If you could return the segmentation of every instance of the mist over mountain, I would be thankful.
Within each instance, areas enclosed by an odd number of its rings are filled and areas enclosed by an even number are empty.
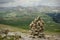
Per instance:
[[[40,5],[42,6],[35,6],[29,7],[31,6],[27,7],[20,6],[14,7],[0,7],[0,11],[12,10],[19,10],[19,12],[21,8],[22,12],[24,10],[29,11],[27,10],[32,11],[44,12],[60,12],[60,7],[59,6],[55,7],[57,6],[46,6]]]
[[[16,19],[19,19],[19,17],[23,17],[21,16],[26,17],[31,16],[29,17],[34,16],[34,17],[40,15],[40,14],[43,15],[41,13],[45,14],[46,13],[51,17],[52,17],[53,20],[58,23],[59,22],[60,24],[60,18],[59,20],[60,16],[59,18],[60,14],[60,7],[52,6],[35,6],[29,7],[31,6],[27,7],[19,6],[15,7],[0,7],[0,19],[1,17],[6,20],[10,20],[11,18],[11,20]],[[57,14],[56,15],[56,13],[57,13]],[[53,14],[54,14],[54,15],[53,16]],[[16,17],[17,17],[18,18],[16,18]]]
[[[16,28],[29,30],[29,25],[33,20],[39,16],[41,17],[41,18],[44,22],[44,26],[46,31],[51,32],[49,31],[54,32],[60,32],[60,0],[45,0],[47,1],[43,0],[0,0],[0,24],[2,24],[2,27],[1,25],[0,25],[3,29],[5,27],[3,25],[7,25],[13,27],[15,27],[13,29],[16,27]],[[6,26],[6,28],[7,28],[7,27]]]

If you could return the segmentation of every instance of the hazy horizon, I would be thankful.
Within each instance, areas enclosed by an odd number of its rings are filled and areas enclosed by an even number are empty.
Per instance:
[[[23,6],[25,7],[30,6],[37,6],[41,5],[46,6],[55,6],[60,7],[60,0],[0,0],[0,4],[1,6],[0,7],[10,7]]]

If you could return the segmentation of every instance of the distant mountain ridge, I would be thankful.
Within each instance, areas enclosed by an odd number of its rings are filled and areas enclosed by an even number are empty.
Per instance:
[[[53,20],[56,21],[60,22],[60,21],[59,21],[60,19],[59,19],[60,17],[59,15],[60,15],[60,7],[54,7],[54,6],[33,6],[33,7],[22,7],[22,6],[17,6],[17,7],[0,7],[0,17],[1,19],[3,18],[3,19],[6,19],[7,18],[7,20],[12,19],[13,20],[13,19],[19,19],[19,17],[25,17],[25,16],[28,17],[29,16],[31,17],[31,16],[34,16],[35,17],[36,15],[40,15],[40,13],[48,13],[49,16],[52,17]],[[57,13],[57,14],[56,14]],[[42,14],[41,14],[42,15]],[[56,16],[55,15],[56,15]],[[16,18],[17,17],[17,18]]]
[[[0,11],[12,10],[21,10],[19,9],[23,10],[32,11],[44,12],[56,12],[56,11],[60,12],[60,7],[50,6],[39,6],[27,7],[18,6],[16,7],[0,7]]]

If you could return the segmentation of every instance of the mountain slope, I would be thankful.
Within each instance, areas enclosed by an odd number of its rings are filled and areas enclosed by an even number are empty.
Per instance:
[[[16,27],[18,27],[24,29],[28,29],[29,31],[29,24],[38,16],[39,16],[44,20],[45,24],[45,26],[44,26],[46,31],[51,31],[51,33],[53,29],[53,33],[55,31],[56,32],[60,32],[60,23],[56,23],[52,18],[53,17],[51,17],[45,13],[36,13],[36,12],[31,14],[27,13],[29,14],[24,14],[24,13],[20,15],[19,16],[19,12],[17,13],[14,12],[12,16],[9,16],[11,17],[7,16],[9,17],[4,16],[6,17],[2,17],[2,19],[0,19],[0,24],[10,25]],[[15,15],[17,16],[13,16],[14,15],[17,14]],[[15,13],[16,14],[14,14],[14,13]],[[50,14],[51,14],[51,13],[50,12]],[[4,14],[3,13],[3,15],[4,15]]]

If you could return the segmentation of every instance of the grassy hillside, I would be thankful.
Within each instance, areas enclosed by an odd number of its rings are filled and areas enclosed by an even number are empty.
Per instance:
[[[45,13],[35,12],[31,13],[27,13],[27,14],[24,12],[15,11],[11,12],[7,11],[9,12],[0,12],[0,24],[8,25],[14,27],[21,28],[22,29],[29,30],[29,24],[38,16],[39,16],[43,19],[45,23],[44,28],[45,26],[45,31],[54,32],[60,32],[60,23],[56,23],[51,16],[50,16]],[[53,13],[49,13],[47,14],[51,14]],[[2,13],[3,13],[3,14],[2,15]]]

